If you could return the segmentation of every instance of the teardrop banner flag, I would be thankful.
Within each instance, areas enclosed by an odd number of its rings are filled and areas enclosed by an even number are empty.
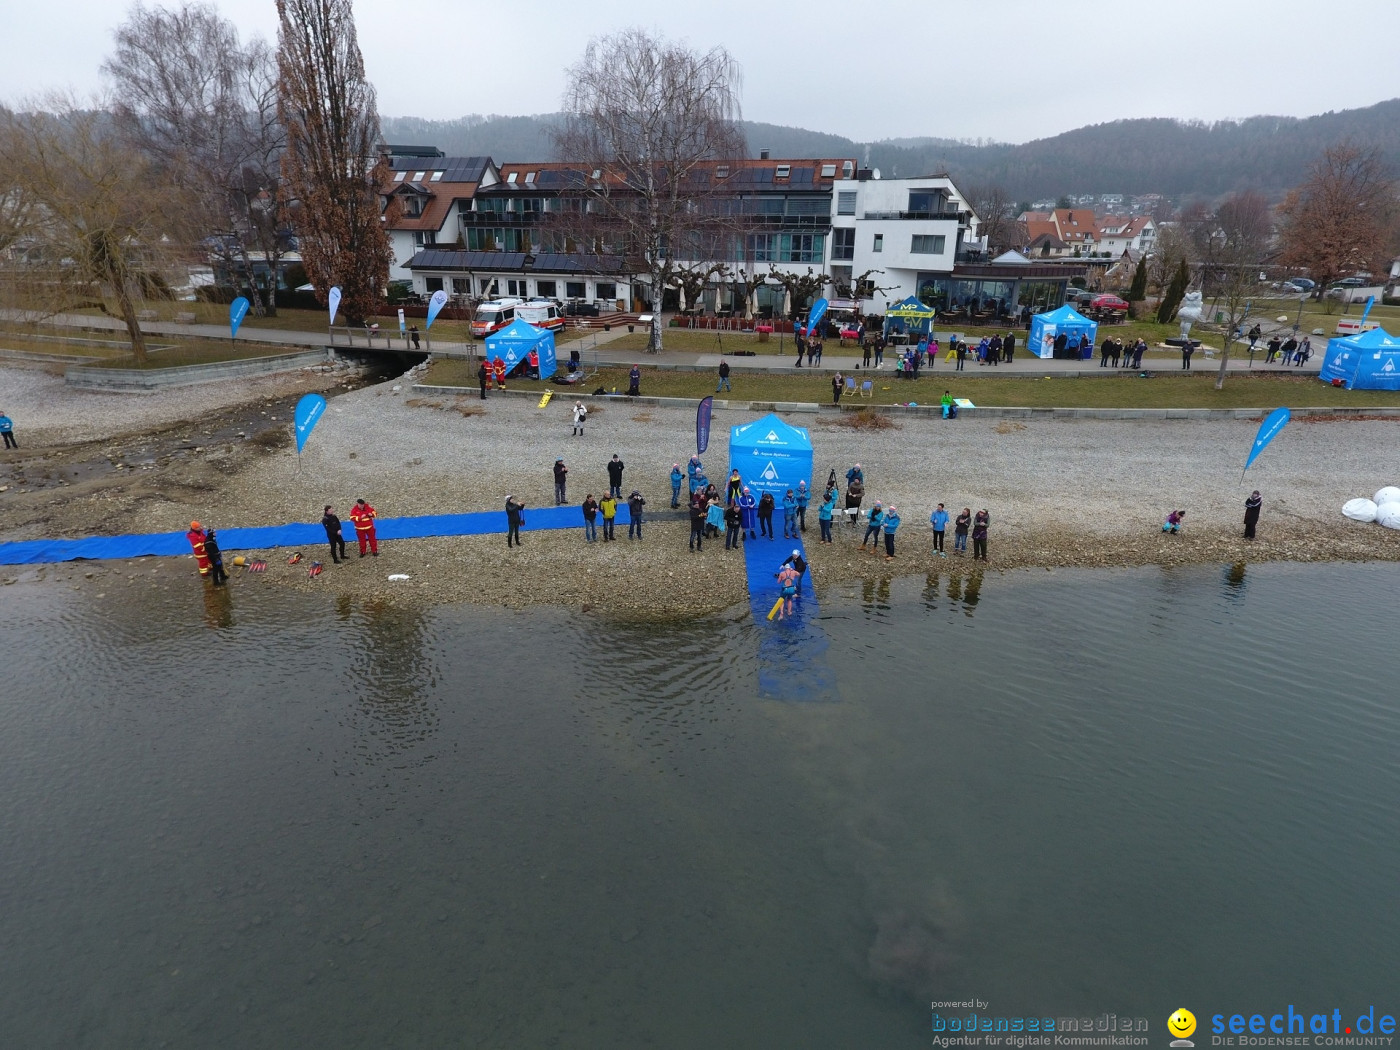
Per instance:
[[[1364,311],[1360,322],[1363,327],[1375,302],[1375,298],[1373,294],[1367,299]]]
[[[821,298],[814,303],[809,313],[806,329],[808,338],[814,337],[816,328],[827,311],[829,304],[827,299]]]
[[[444,290],[440,289],[433,293],[428,306],[425,326],[425,330],[430,327],[438,314],[447,302],[447,294]]]
[[[1263,422],[1258,431],[1244,469],[1247,471],[1249,467],[1263,450],[1289,421],[1291,417],[1290,410],[1286,407],[1281,407],[1274,410]]]
[[[326,408],[326,399],[320,394],[307,394],[298,401],[294,413],[294,420],[297,452],[299,456],[309,435]]]
[[[696,420],[696,432],[697,454],[703,453],[707,450],[710,431],[713,403],[713,396],[707,396],[699,403]]]
[[[231,333],[231,339],[236,337],[237,332],[249,309],[250,305],[249,301],[246,297],[240,296],[232,301],[229,312]]]
[[[342,289],[338,286],[333,286],[328,293],[329,323],[333,327],[342,296]]]

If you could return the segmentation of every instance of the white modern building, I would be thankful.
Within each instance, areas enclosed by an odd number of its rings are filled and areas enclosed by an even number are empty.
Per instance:
[[[861,304],[863,312],[882,312],[887,304],[920,294],[922,285],[952,274],[961,253],[983,249],[977,238],[977,216],[947,175],[907,179],[879,179],[874,172],[861,172],[857,178],[837,180],[832,187],[833,211],[829,271],[835,284],[842,286],[872,270],[868,282],[877,289],[870,300]]]

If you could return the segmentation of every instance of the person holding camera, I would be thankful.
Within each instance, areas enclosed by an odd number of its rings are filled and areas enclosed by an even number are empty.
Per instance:
[[[508,527],[508,547],[517,547],[521,545],[519,531],[523,521],[523,512],[525,508],[523,501],[517,501],[513,495],[507,495],[505,505]]]

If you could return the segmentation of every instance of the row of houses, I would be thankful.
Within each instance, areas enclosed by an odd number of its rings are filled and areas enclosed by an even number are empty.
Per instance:
[[[1126,251],[1136,256],[1152,253],[1158,227],[1150,215],[1099,215],[1089,208],[1077,207],[1025,212],[1018,218],[1016,230],[1023,252],[1031,258],[1052,258],[1098,256],[1121,257]]]
[[[1068,279],[1084,271],[1060,263],[1038,264],[1016,254],[989,260],[976,212],[945,172],[918,178],[884,179],[852,158],[775,159],[763,150],[758,157],[717,161],[696,175],[734,222],[725,236],[708,236],[685,254],[688,269],[724,264],[693,302],[681,302],[682,288],[662,289],[666,307],[777,315],[785,303],[785,290],[775,274],[810,275],[826,279],[820,292],[870,313],[912,295],[944,310],[993,303],[1003,312],[1060,305]],[[384,146],[389,175],[380,192],[393,253],[390,276],[424,297],[440,290],[459,300],[507,296],[551,298],[603,312],[645,310],[652,300],[645,273],[630,272],[623,253],[580,242],[569,219],[590,208],[591,193],[609,174],[564,162],[498,163],[489,157],[447,157],[434,147]],[[749,297],[734,292],[735,277],[766,278]]]

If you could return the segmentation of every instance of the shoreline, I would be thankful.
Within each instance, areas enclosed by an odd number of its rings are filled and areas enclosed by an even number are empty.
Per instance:
[[[309,382],[246,384],[248,398],[172,425],[169,399],[154,394],[131,405],[133,418],[150,405],[149,424],[121,437],[99,439],[79,433],[71,443],[0,456],[10,490],[0,494],[0,540],[182,530],[192,518],[217,528],[318,520],[322,503],[335,504],[344,519],[352,500],[365,496],[386,517],[499,509],[508,491],[535,507],[553,505],[550,463],[562,456],[570,466],[570,503],[606,487],[603,465],[614,451],[628,463],[623,486],[640,488],[650,501],[644,541],[586,544],[578,530],[525,532],[522,551],[507,550],[503,534],[385,541],[380,558],[333,565],[312,581],[304,570],[326,547],[303,548],[303,565],[289,569],[284,549],[262,554],[270,568],[262,577],[235,572],[234,589],[251,584],[330,589],[347,597],[524,607],[542,605],[640,619],[718,613],[748,600],[743,557],[710,540],[699,555],[687,551],[688,523],[669,507],[668,471],[693,450],[693,410],[610,402],[592,408],[585,437],[571,436],[567,397],[541,410],[532,399],[416,398],[412,373],[388,382],[345,391],[342,377],[322,376],[331,403],[298,464],[290,438],[290,406]],[[834,546],[821,545],[814,506],[805,536],[817,588],[910,575],[1279,561],[1400,561],[1400,533],[1342,519],[1340,504],[1393,481],[1374,466],[1395,430],[1386,421],[1288,429],[1240,483],[1239,465],[1256,428],[1247,421],[960,420],[956,426],[909,416],[877,431],[839,426],[831,415],[795,419],[812,430],[815,486],[859,461],[867,476],[867,508],[878,498],[902,508],[894,562],[855,549],[864,530],[836,523]],[[928,514],[937,498],[954,514],[964,506],[991,510],[990,562],[932,555]],[[47,579],[129,576],[200,584],[190,560],[169,558],[162,563],[87,562],[41,567]],[[727,472],[728,428],[757,414],[717,409],[706,471],[714,478]],[[1243,499],[1252,486],[1266,493],[1258,540],[1242,539]],[[1187,529],[1178,537],[1160,533],[1161,516],[1177,506],[1188,509]],[[0,568],[0,580],[13,583],[41,566]],[[789,548],[779,539],[770,542],[775,568]],[[13,483],[17,463],[27,483]]]

